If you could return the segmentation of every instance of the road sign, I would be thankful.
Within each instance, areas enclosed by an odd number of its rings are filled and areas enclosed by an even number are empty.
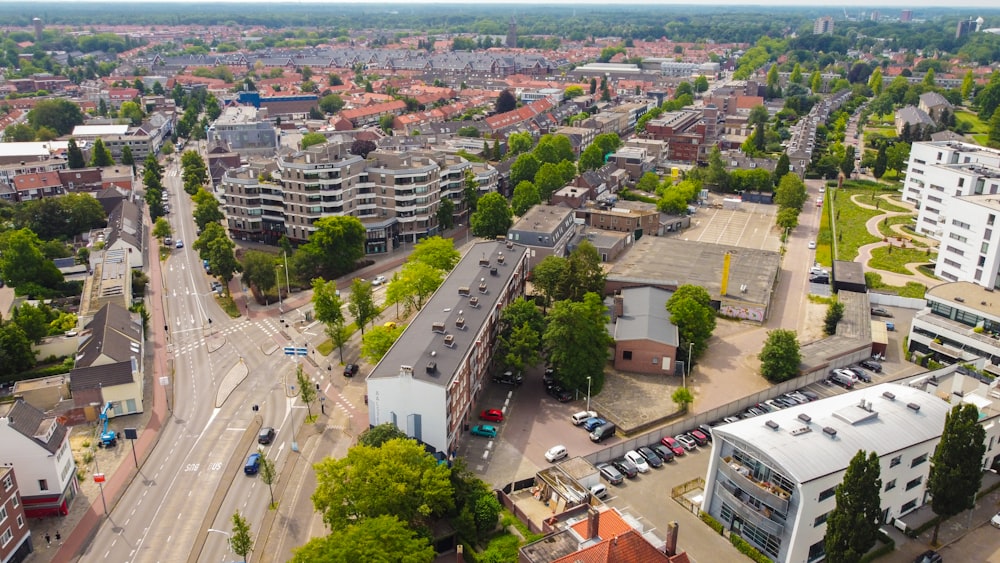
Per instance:
[[[308,349],[305,347],[299,347],[295,349],[295,354],[298,356],[306,356],[308,353]]]
[[[101,483],[105,482],[105,474],[101,473],[95,473],[93,476],[94,482],[99,483]]]
[[[291,356],[308,356],[308,349],[305,347],[297,347],[287,346],[283,347],[283,351],[284,355]]]
[[[283,350],[285,355],[290,356],[296,355],[295,354],[295,352],[296,348],[294,347],[284,347]]]

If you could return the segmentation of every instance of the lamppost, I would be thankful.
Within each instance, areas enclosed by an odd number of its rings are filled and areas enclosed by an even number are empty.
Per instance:
[[[279,302],[279,314],[282,314],[283,312],[282,300],[280,286],[280,278],[279,276],[277,285]],[[278,268],[283,268],[283,266],[279,264],[275,267]]]
[[[686,388],[686,379],[687,375],[690,375],[690,369],[692,361],[693,346],[693,342],[689,342],[689,353],[687,358],[687,362],[685,365],[685,376],[683,377],[682,386]]]
[[[588,376],[587,379],[588,385],[586,410],[590,410],[591,385],[591,376]]]
[[[207,532],[212,533],[219,533],[225,535],[227,538],[227,544],[231,549],[232,547],[230,541],[232,537],[231,533],[223,530],[215,529],[211,529],[211,528],[207,530]]]

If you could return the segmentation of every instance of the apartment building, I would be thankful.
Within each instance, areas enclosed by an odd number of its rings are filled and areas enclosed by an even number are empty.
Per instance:
[[[19,487],[26,517],[30,518],[57,515],[65,516],[68,512],[70,503],[79,491],[76,473],[76,466],[69,443],[69,432],[56,416],[48,415],[18,398],[14,403],[0,404],[0,467],[9,467],[16,471],[19,478]]]
[[[367,377],[369,421],[372,426],[390,422],[408,435],[446,455],[453,455],[468,426],[475,418],[474,406],[485,389],[492,370],[501,369],[494,357],[502,310],[515,299],[523,295],[528,273],[527,248],[509,242],[490,241],[477,243],[463,258]]]
[[[31,531],[27,524],[18,486],[13,468],[9,467],[0,467],[0,563],[19,563],[28,559],[33,550]]]
[[[658,118],[648,121],[646,125],[646,134],[648,138],[668,142],[668,160],[691,162],[707,159],[708,154],[717,141],[719,129],[719,110],[712,105],[699,109],[685,109],[665,113]]]
[[[580,228],[576,223],[574,210],[567,207],[552,205],[540,204],[532,207],[508,230],[507,239],[527,247],[529,256],[528,261],[529,268],[533,268],[546,257],[551,256],[565,257],[568,253],[568,245]]]
[[[978,357],[987,360],[985,370],[1000,376],[1000,295],[989,288],[985,288],[970,282],[963,281],[944,284],[928,289],[925,295],[926,307],[914,316],[908,339],[908,353],[930,354],[940,362],[950,364],[970,362]]]
[[[257,109],[251,106],[231,106],[226,108],[216,121],[208,128],[207,137],[209,146],[223,141],[233,151],[245,156],[251,155],[264,156],[270,156],[274,154],[279,144],[279,133],[271,123],[260,118]]]
[[[835,507],[835,492],[851,459],[860,450],[876,453],[880,459],[882,522],[890,523],[927,502],[926,490],[930,461],[952,405],[932,394],[906,385],[886,383],[713,428],[713,442],[702,509],[777,562],[817,561],[823,558],[827,516]]]

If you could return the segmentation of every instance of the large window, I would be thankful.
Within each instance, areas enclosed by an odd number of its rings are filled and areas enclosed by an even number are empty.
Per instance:
[[[910,490],[918,486],[922,483],[922,476],[914,479],[910,481],[906,484],[905,490]]]
[[[818,500],[823,501],[835,495],[836,487],[832,487],[825,490],[820,493]]]

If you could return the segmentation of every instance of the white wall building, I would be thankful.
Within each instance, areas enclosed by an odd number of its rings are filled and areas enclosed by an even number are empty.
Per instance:
[[[777,562],[816,561],[822,559],[826,517],[835,507],[834,491],[841,482],[849,462],[860,449],[878,454],[881,464],[883,522],[890,522],[924,504],[930,458],[939,440],[945,418],[953,405],[928,392],[898,384],[886,383],[714,428],[711,458],[707,475],[703,509]]]
[[[908,341],[908,351],[924,354],[933,354],[938,361],[948,364],[971,362],[977,357],[986,359],[985,369],[1000,376],[1000,320],[1000,295],[970,282],[957,282],[944,284],[928,289],[925,295],[927,307],[915,315],[911,325]]]
[[[519,245],[492,241],[477,243],[462,259],[367,378],[369,421],[372,426],[390,422],[407,435],[450,455],[475,417],[474,406],[488,382],[491,371],[496,369],[493,356],[501,312],[512,301],[523,294],[528,272],[526,247]]]
[[[54,416],[50,416],[21,400],[0,406],[0,466],[11,467],[16,471],[25,513],[29,518],[53,515],[66,515],[71,501],[79,491],[76,475],[76,467],[69,442],[69,431]]]

